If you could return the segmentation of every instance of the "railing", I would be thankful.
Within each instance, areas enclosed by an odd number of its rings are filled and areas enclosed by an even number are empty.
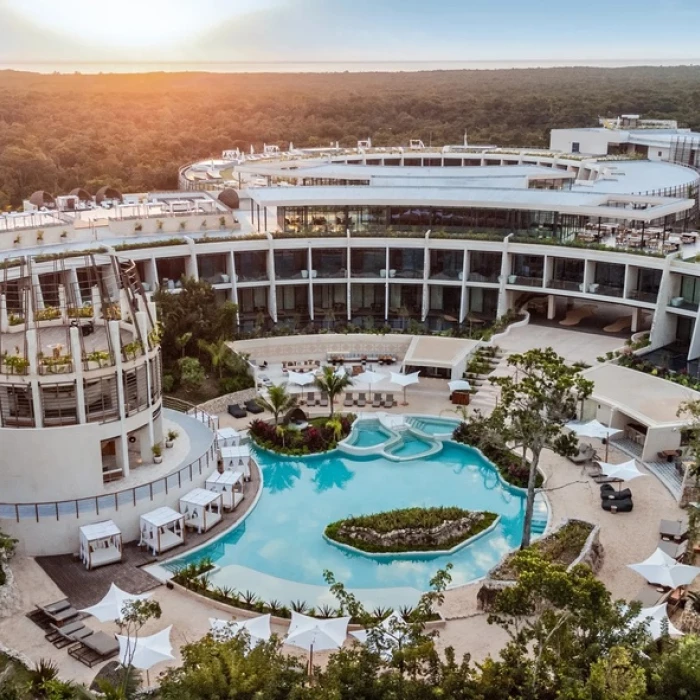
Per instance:
[[[151,500],[162,494],[167,496],[170,490],[181,490],[184,485],[209,472],[210,466],[216,465],[216,441],[214,435],[206,452],[196,460],[174,472],[151,482],[117,492],[84,498],[59,501],[35,503],[0,503],[0,519],[13,519],[17,521],[33,519],[37,522],[48,518],[59,521],[69,517],[75,518],[100,516],[106,512],[126,507],[135,507],[140,502]],[[216,422],[210,415],[189,403],[174,398],[164,398],[163,402],[167,407],[187,414],[204,423],[214,431]]]

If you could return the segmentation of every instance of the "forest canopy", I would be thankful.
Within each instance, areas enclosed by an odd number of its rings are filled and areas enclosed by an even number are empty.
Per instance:
[[[260,149],[264,142],[288,146],[321,146],[337,141],[349,147],[370,136],[375,145],[406,144],[411,137],[436,144],[461,143],[466,129],[471,143],[493,143],[504,146],[547,146],[551,127],[597,126],[597,116],[638,113],[650,118],[672,118],[691,128],[700,128],[700,67],[568,68],[397,73],[255,74],[161,73],[126,75],[48,75],[0,70],[0,207],[17,206],[36,189],[63,194],[78,186],[93,192],[106,183],[130,192],[177,188],[177,169],[186,162],[218,155],[226,148]]]

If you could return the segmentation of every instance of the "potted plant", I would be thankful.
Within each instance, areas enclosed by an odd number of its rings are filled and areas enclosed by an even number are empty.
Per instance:
[[[152,446],[152,452],[155,464],[159,464],[163,462],[162,451],[162,444],[157,443]]]
[[[42,230],[38,230],[36,235],[37,237],[37,242],[39,242],[43,241],[44,237],[44,231]]]
[[[174,441],[178,438],[179,434],[177,430],[172,429],[167,432],[165,446],[166,444],[166,448],[172,448],[174,444]]]

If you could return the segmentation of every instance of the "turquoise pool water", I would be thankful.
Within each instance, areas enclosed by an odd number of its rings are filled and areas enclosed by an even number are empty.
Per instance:
[[[388,432],[381,427],[379,421],[373,420],[361,421],[359,425],[355,428],[348,440],[349,443],[357,447],[365,448],[379,445],[387,441],[391,436]]]
[[[315,586],[325,589],[323,570],[330,570],[351,589],[392,589],[390,601],[396,601],[398,589],[425,591],[435,570],[453,562],[453,584],[461,584],[483,576],[520,542],[524,512],[523,493],[505,487],[488,461],[473,449],[446,441],[440,454],[398,462],[380,456],[360,457],[335,451],[327,455],[285,459],[259,450],[257,455],[265,486],[256,508],[241,525],[202,549],[173,561],[168,568],[209,556],[220,569],[210,576],[214,585],[255,590],[287,602],[298,597],[313,603]],[[351,515],[367,514],[411,506],[457,506],[468,509],[492,511],[502,516],[495,529],[465,548],[448,556],[425,555],[378,558],[346,552],[323,539],[326,524]],[[387,436],[370,425],[357,432],[364,442]],[[408,442],[404,449],[423,449],[427,443],[421,440]]]
[[[411,425],[425,433],[431,435],[439,435],[450,434],[459,426],[459,421],[455,420],[438,418],[430,418],[416,417],[410,420]]]
[[[432,445],[421,438],[410,435],[402,436],[401,440],[397,445],[386,450],[389,454],[402,458],[421,455],[431,449]]]

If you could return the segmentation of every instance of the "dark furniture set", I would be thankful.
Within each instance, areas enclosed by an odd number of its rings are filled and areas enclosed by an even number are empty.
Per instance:
[[[230,415],[235,418],[245,418],[248,412],[255,414],[259,414],[264,412],[264,409],[259,405],[255,399],[251,399],[244,404],[245,407],[241,407],[240,404],[233,404],[228,406],[227,410]]]

